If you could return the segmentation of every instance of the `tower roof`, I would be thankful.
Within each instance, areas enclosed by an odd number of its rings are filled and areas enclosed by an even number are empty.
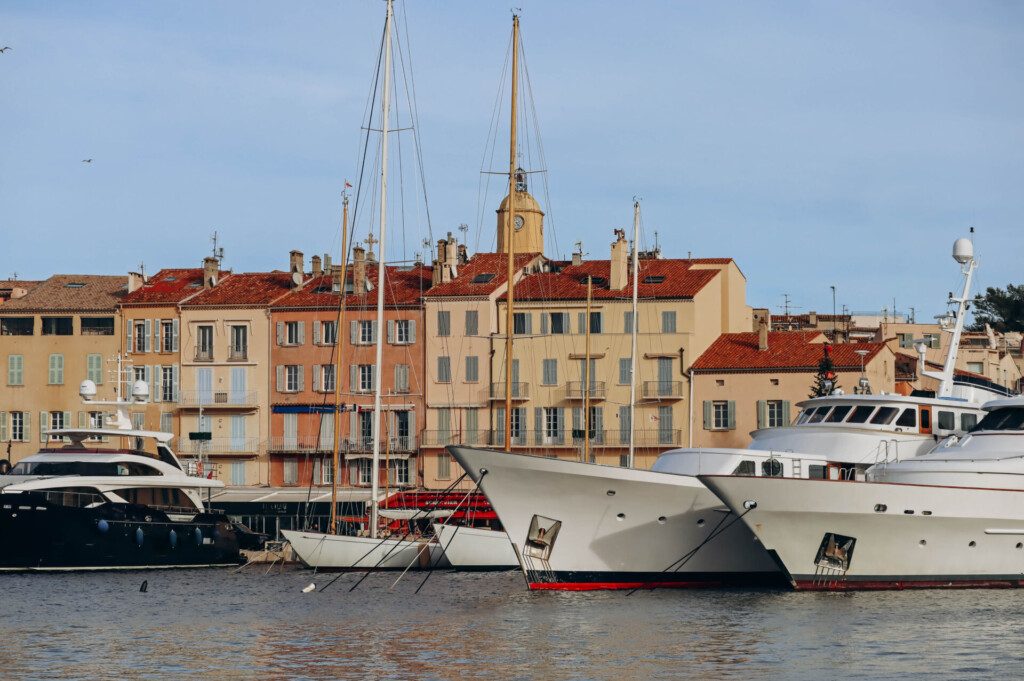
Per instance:
[[[535,212],[544,215],[544,213],[536,199],[528,191],[521,191],[517,190],[516,195],[516,212]],[[509,197],[507,194],[503,199],[498,209],[498,212],[506,211],[508,205]]]

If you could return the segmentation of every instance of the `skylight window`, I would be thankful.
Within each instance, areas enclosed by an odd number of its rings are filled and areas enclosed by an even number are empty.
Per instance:
[[[65,288],[78,289],[82,288],[86,285],[81,282],[69,282],[65,284]]]
[[[488,283],[493,280],[496,275],[493,273],[482,273],[477,275],[472,279],[472,283],[477,284],[481,284]]]
[[[645,284],[659,284],[665,282],[665,276],[659,275],[652,275],[648,276],[645,276],[643,282]]]
[[[590,279],[593,286],[602,286],[607,285],[607,279],[603,277],[595,276],[591,276]],[[583,276],[579,278],[579,282],[584,285],[586,285],[588,281],[588,276]]]

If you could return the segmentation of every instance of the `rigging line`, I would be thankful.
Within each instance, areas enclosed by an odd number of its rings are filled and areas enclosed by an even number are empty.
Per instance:
[[[526,60],[524,46],[522,61],[527,92],[529,96],[530,110],[537,141],[538,153],[541,167],[545,169],[543,178],[545,206],[547,207],[547,214],[549,229],[555,253],[559,253],[559,245],[557,237],[557,233],[550,193],[548,169],[540,128],[539,119],[536,110],[536,100],[533,93],[529,69]]]
[[[425,576],[414,592],[414,594],[418,594],[432,574],[437,565],[444,559],[447,549],[456,537],[461,525],[457,525],[448,542],[442,545],[438,537],[438,543],[442,548],[436,560],[432,561]],[[481,474],[480,480],[475,481],[475,486],[470,489],[453,511],[453,515],[470,497],[479,487],[480,483],[486,475],[488,471],[484,470]]]
[[[505,60],[502,68],[488,132],[488,136],[485,141],[481,166],[481,173],[487,168],[493,167],[494,155],[498,134],[497,129],[505,85],[505,81],[511,54],[512,35],[510,34],[506,50]],[[477,219],[474,250],[479,252],[484,213],[486,209],[486,198],[490,185],[490,177],[488,176],[485,183],[483,177],[478,183],[477,212]],[[490,145],[489,154],[488,145]]]

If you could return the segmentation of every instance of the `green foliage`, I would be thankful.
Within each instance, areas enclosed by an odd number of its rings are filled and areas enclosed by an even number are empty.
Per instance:
[[[839,387],[838,377],[835,371],[835,366],[833,361],[830,356],[831,345],[827,343],[823,347],[823,356],[818,365],[818,369],[814,379],[809,397],[819,397],[828,395]],[[826,380],[831,382],[830,388],[826,386]]]
[[[1006,289],[988,287],[984,295],[977,296],[974,300],[974,330],[983,330],[986,324],[990,325],[996,332],[1024,331],[1024,285],[1018,285],[1008,284]]]

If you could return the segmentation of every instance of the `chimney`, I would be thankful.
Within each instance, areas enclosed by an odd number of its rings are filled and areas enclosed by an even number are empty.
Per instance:
[[[457,277],[457,259],[458,248],[457,241],[449,231],[446,243],[445,254],[445,275],[449,281]]]
[[[463,265],[469,262],[468,251],[466,245],[460,244],[457,250],[457,258],[458,264]]]
[[[128,293],[132,293],[142,287],[145,282],[143,275],[136,272],[128,272]]]
[[[609,285],[610,290],[620,291],[626,288],[629,277],[628,258],[628,243],[626,239],[624,230],[615,230],[616,239],[611,246],[610,272]]]
[[[818,317],[816,311],[810,311],[808,317],[808,324],[812,327],[816,327],[818,323]]]
[[[338,265],[332,265],[328,271],[332,277],[332,291],[340,293],[342,290],[341,270],[343,269]]]
[[[332,270],[332,259],[329,254],[325,253],[323,257],[323,267],[324,271],[330,272],[334,270]]]
[[[317,277],[322,275],[321,259],[319,255],[314,255],[311,259],[312,276]]]
[[[758,330],[758,347],[759,351],[764,351],[768,350],[768,324],[766,320],[762,320],[759,325]]]
[[[203,259],[203,286],[206,290],[217,285],[219,270],[219,262],[217,258],[210,256]]]
[[[580,266],[582,263],[582,251],[577,251],[572,254],[572,266]]]
[[[768,308],[755,308],[752,310],[753,322],[753,331],[759,331],[762,322],[768,325],[769,329],[771,326],[771,315]]]
[[[364,248],[360,246],[356,246],[352,249],[353,253],[353,293],[360,296],[366,292],[366,252]]]
[[[302,252],[297,250],[291,250],[289,260],[289,268],[292,278],[292,287],[295,288],[302,284],[304,273],[304,257]]]

